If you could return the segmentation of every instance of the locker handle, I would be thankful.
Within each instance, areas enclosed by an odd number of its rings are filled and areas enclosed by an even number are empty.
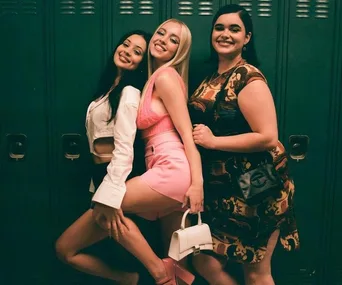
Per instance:
[[[289,141],[290,147],[289,154],[291,158],[297,161],[304,160],[306,156],[308,151],[309,141],[309,137],[306,135],[292,135],[289,137]]]
[[[73,160],[79,159],[80,155],[81,141],[81,135],[79,134],[63,134],[62,137],[63,150],[63,154],[66,159]]]
[[[6,135],[7,139],[7,146],[9,158],[14,161],[17,161],[22,160],[25,158],[27,150],[27,136],[24,134],[8,134]]]

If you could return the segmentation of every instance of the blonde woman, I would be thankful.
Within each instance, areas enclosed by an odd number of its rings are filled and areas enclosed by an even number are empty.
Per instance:
[[[164,217],[170,213],[182,211],[182,206],[189,205],[193,213],[198,212],[203,206],[203,182],[200,157],[192,137],[192,127],[187,108],[187,93],[188,69],[191,41],[191,34],[187,26],[181,21],[174,19],[170,19],[160,25],[150,40],[148,57],[149,79],[144,88],[138,112],[137,123],[138,128],[142,130],[142,136],[146,143],[145,154],[147,171],[143,175],[133,178],[126,183],[126,187],[118,188],[99,188],[93,198],[94,206],[93,217],[99,226],[139,259],[144,265],[158,284],[176,284],[177,276],[190,285],[194,279],[193,275],[174,263],[171,259],[159,259],[151,249],[136,226],[124,213],[134,213],[151,220]]]

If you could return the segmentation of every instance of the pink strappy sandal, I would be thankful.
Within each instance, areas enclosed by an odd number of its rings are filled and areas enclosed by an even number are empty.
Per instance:
[[[157,285],[161,285],[169,283],[171,285],[177,285],[177,278],[178,278],[184,281],[187,285],[191,285],[193,282],[195,278],[195,276],[185,269],[176,263],[173,259],[169,258],[166,258],[162,260],[164,264],[167,274],[167,276],[156,283]]]

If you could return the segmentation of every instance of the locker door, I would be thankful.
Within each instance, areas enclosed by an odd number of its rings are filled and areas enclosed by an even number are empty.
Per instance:
[[[106,52],[107,32],[108,28],[105,24],[106,1],[68,1],[58,0],[48,4],[52,18],[50,25],[51,34],[49,39],[50,49],[49,57],[52,63],[50,74],[53,80],[50,92],[50,108],[52,133],[50,162],[54,165],[53,177],[51,181],[52,193],[53,233],[52,246],[60,234],[90,207],[90,197],[89,188],[91,163],[85,127],[85,118],[88,105],[92,99],[100,73],[107,56]],[[54,261],[53,269],[54,273],[53,284],[76,284],[81,279],[90,280],[92,279],[84,274],[80,274],[75,270],[57,260],[53,251]]]
[[[342,167],[342,134],[341,130],[342,122],[342,117],[341,113],[342,107],[341,100],[342,96],[341,87],[339,87],[339,92],[336,98],[336,119],[339,118],[339,122],[337,119],[336,121],[334,130],[335,134],[334,150],[334,160],[330,168],[331,172],[327,175],[331,181],[332,185],[329,204],[331,206],[329,209],[330,214],[327,221],[330,225],[328,234],[327,245],[329,252],[327,256],[326,271],[327,280],[329,280],[326,284],[338,285],[342,285],[342,264],[341,260],[342,252],[341,246],[342,234],[341,220],[342,212],[342,183],[341,179]],[[341,53],[340,51],[339,59],[340,69],[337,74],[340,82],[342,81],[342,72],[341,68],[342,66]],[[341,42],[342,35],[340,37],[340,43],[339,47],[341,52],[342,48]]]
[[[282,264],[291,264],[290,269],[283,272],[282,281],[286,284],[327,284],[323,271],[327,247],[327,229],[331,204],[331,184],[330,176],[327,170],[331,163],[332,145],[335,139],[330,136],[332,103],[333,96],[332,89],[334,85],[332,74],[336,67],[334,63],[334,28],[337,23],[335,16],[336,1],[332,0],[308,1],[293,0],[286,3],[284,11],[287,17],[284,28],[286,32],[284,42],[286,50],[282,53],[283,59],[282,73],[280,74],[283,88],[279,94],[280,118],[280,130],[287,150],[300,160],[292,159],[290,164],[296,185],[296,210],[301,242],[301,250],[294,258],[289,255],[285,255],[278,259],[280,269]],[[306,158],[301,160],[301,154],[306,151],[306,143],[305,138],[295,137],[291,143],[290,138],[294,135],[303,135],[308,137],[310,141]]]
[[[192,43],[190,60],[189,81],[189,97],[194,89],[196,89],[206,74],[206,70],[203,70],[203,62],[209,58],[210,53],[209,42],[211,23],[213,16],[219,8],[220,1],[186,1],[178,0],[176,1],[171,1],[171,14],[168,18],[175,18],[181,20],[186,23],[190,30],[192,35]]]
[[[334,40],[334,58],[333,63],[334,67],[332,77],[334,81],[332,89],[332,94],[334,97],[331,103],[332,106],[331,111],[332,115],[331,126],[329,134],[329,138],[333,141],[331,145],[331,163],[329,169],[327,169],[327,176],[331,183],[330,199],[328,205],[327,210],[330,210],[327,222],[329,226],[328,229],[328,233],[327,246],[329,250],[326,266],[327,284],[342,285],[342,261],[341,263],[342,250],[340,245],[342,238],[341,215],[342,217],[342,184],[341,180],[342,166],[342,133],[341,129],[342,123],[342,47],[342,4],[340,1],[336,1],[335,9],[336,13]]]
[[[113,1],[111,11],[111,32],[112,46],[115,47],[119,39],[123,34],[132,30],[141,29],[147,32],[153,33],[159,24],[166,19],[165,17],[168,8],[166,4],[165,0],[153,0],[143,1],[134,0],[130,1]]]
[[[47,284],[49,266],[51,258],[47,255],[50,235],[49,220],[49,190],[47,182],[50,171],[47,163],[49,138],[46,118],[47,114],[46,106],[47,102],[46,93],[46,70],[44,38],[44,10],[43,1],[0,1],[0,33],[2,41],[0,48],[0,58],[1,66],[0,70],[1,86],[0,106],[1,110],[0,145],[0,173],[1,205],[0,209],[1,223],[0,251],[3,262],[0,271],[1,281],[5,284]]]
[[[283,32],[283,26],[279,24],[284,20],[284,15],[281,1],[273,0],[233,0],[232,3],[241,5],[249,12],[252,17],[257,55],[261,65],[259,67],[266,77],[270,88],[275,98],[275,90],[278,73],[278,69],[279,51],[282,47],[282,42],[280,36]]]
[[[340,176],[342,172],[342,134],[341,130],[342,122],[342,114],[341,116],[342,105],[341,100],[342,96],[341,87],[339,87],[339,92],[335,102],[338,112],[335,118],[339,118],[336,125],[335,132],[336,139],[334,147],[335,153],[335,159],[331,169],[334,171],[335,176],[332,183],[331,206],[331,214],[329,217],[330,223],[331,221],[330,235],[328,239],[329,254],[327,255],[326,274],[329,279],[328,280],[327,284],[338,285],[342,285],[342,264],[341,260],[342,252],[341,246],[342,234],[341,220],[342,212],[342,182]],[[342,78],[342,73],[341,66],[342,68],[341,51],[339,57],[340,68],[338,76],[341,83]],[[339,44],[340,52],[342,49],[341,41],[342,37],[342,33],[340,36],[340,46]]]
[[[51,42],[52,47],[50,56],[53,63],[51,74],[54,80],[51,90],[51,111],[53,134],[52,142],[53,154],[51,158],[56,167],[54,174],[53,193],[54,207],[53,211],[58,222],[58,231],[65,228],[75,218],[74,214],[89,205],[88,187],[89,181],[85,175],[89,165],[89,153],[87,139],[85,133],[85,118],[87,107],[92,98],[105,56],[105,49],[106,27],[102,27],[103,11],[103,6],[100,1],[81,1],[65,2],[67,1],[56,1],[52,7],[54,19]]]

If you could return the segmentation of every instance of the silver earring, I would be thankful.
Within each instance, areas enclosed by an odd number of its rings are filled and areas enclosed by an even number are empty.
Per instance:
[[[246,46],[243,46],[243,49],[241,50],[246,51],[247,50]]]

